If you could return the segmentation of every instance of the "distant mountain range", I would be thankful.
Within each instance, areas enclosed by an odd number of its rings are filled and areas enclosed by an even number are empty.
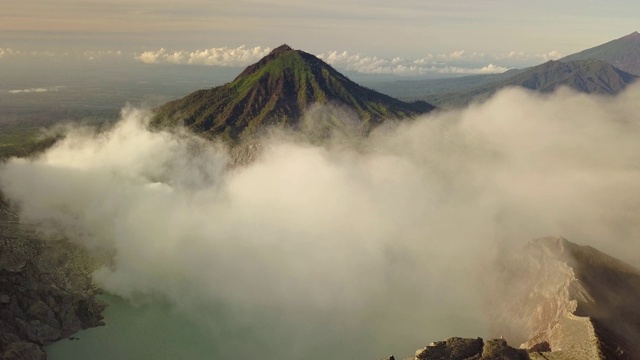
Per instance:
[[[206,90],[199,90],[181,99],[170,102],[158,108],[151,124],[157,126],[171,126],[182,124],[195,132],[211,137],[219,137],[233,142],[250,137],[268,125],[298,128],[305,113],[317,104],[329,104],[328,110],[314,116],[315,125],[323,130],[344,127],[344,111],[351,112],[359,122],[357,126],[366,131],[386,119],[412,117],[431,110],[435,107],[423,101],[407,103],[358,85],[321,60],[311,54],[282,45],[256,63],[249,66],[230,83]]]
[[[640,76],[640,35],[637,31],[623,37],[560,59],[560,61],[566,62],[573,61],[595,59],[607,62],[619,69],[635,75]]]
[[[486,99],[500,89],[511,86],[517,86],[541,92],[549,92],[563,86],[587,93],[616,95],[640,76],[640,34],[635,32],[626,36],[564,58],[524,69],[513,69],[501,74],[461,77],[463,78],[379,83],[373,87],[389,96],[356,84],[327,64],[311,54],[282,45],[258,62],[249,66],[230,83],[209,89],[200,90],[157,108],[152,124],[156,126],[173,126],[180,124],[207,137],[217,137],[232,142],[251,137],[269,125],[300,129],[308,124],[302,120],[316,104],[332,105],[313,115],[312,123],[321,133],[345,127],[345,112],[352,114],[358,128],[365,132],[388,118],[407,118],[433,110],[435,105],[442,108],[462,107],[471,102]],[[390,96],[415,102],[404,102]]]
[[[432,95],[425,97],[442,107],[453,107],[466,105],[473,100],[484,100],[502,88],[513,86],[521,87],[541,92],[549,92],[563,86],[586,93],[615,95],[621,91],[628,85],[635,81],[639,77],[618,69],[604,61],[591,59],[587,60],[563,62],[559,61],[550,61],[540,65],[520,70],[511,70],[480,85],[452,92]]]
[[[500,74],[468,76],[459,78],[411,81],[407,80],[390,83],[377,83],[374,88],[401,99],[424,100],[443,108],[459,107],[467,105],[470,101],[486,99],[500,89],[509,86],[518,86],[542,92],[552,91],[561,86],[566,86],[585,93],[608,94],[617,94],[640,76],[640,34],[635,32],[626,36],[563,58],[557,61],[550,61],[540,65],[522,69],[513,69]]]

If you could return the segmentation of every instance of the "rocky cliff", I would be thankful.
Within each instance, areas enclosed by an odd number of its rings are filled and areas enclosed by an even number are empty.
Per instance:
[[[508,317],[518,320],[528,339],[522,346],[526,348],[547,347],[552,351],[564,353],[579,358],[636,359],[640,357],[640,309],[637,305],[640,300],[640,271],[625,263],[588,246],[580,246],[559,237],[549,237],[531,241],[519,255],[506,265],[501,277],[503,284],[520,284],[507,303],[508,310],[495,325],[496,329],[503,329]]]
[[[27,227],[18,223],[17,216],[0,195],[0,360],[29,359],[46,359],[46,354],[41,347],[55,341],[69,337],[80,329],[101,325],[102,314],[105,304],[95,298],[97,288],[92,284],[90,275],[96,266],[95,259],[81,248],[62,240],[44,240],[42,235]]]
[[[561,237],[548,237],[531,241],[521,250],[501,257],[495,273],[488,281],[487,314],[491,322],[491,335],[497,337],[503,335],[515,343],[522,342],[519,350],[508,346],[505,339],[490,340],[453,338],[432,343],[416,353],[414,360],[459,359],[535,359],[558,360],[581,359],[640,359],[640,270],[591,247],[574,244]]]

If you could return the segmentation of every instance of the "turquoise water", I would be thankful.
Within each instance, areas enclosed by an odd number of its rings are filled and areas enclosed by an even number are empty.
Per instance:
[[[211,340],[199,326],[162,304],[135,306],[126,301],[112,295],[104,295],[101,300],[107,301],[109,305],[104,314],[107,326],[99,327],[81,331],[74,335],[78,340],[62,340],[45,348],[50,360],[84,360],[88,359],[97,360],[126,360],[153,359],[157,360],[182,359],[198,360],[203,359],[212,359],[215,355],[215,349]]]
[[[299,321],[289,321],[282,319],[282,313],[274,312],[254,313],[248,316],[248,323],[230,315],[220,309],[209,309],[199,314],[200,320],[215,319],[220,327],[205,327],[206,321],[194,321],[163,303],[152,303],[142,306],[136,306],[127,301],[112,295],[106,295],[100,298],[110,304],[104,313],[106,326],[81,331],[74,335],[78,340],[65,339],[46,347],[49,360],[176,360],[220,360],[258,357],[262,359],[292,359],[323,360],[327,358],[369,358],[374,359],[388,352],[379,348],[380,341],[362,334],[350,327],[334,327],[339,320],[324,316],[314,315]]]
[[[324,360],[328,355],[361,353],[366,346],[354,346],[353,341],[357,338],[346,329],[330,329],[335,322],[331,319],[312,317],[304,319],[304,326],[299,322],[287,322],[281,319],[281,313],[271,312],[253,313],[244,321],[218,308],[210,308],[195,316],[195,321],[163,303],[154,303],[138,306],[113,295],[105,295],[100,298],[110,304],[104,312],[106,326],[80,331],[73,336],[79,340],[65,339],[46,347],[49,360],[176,360],[222,360],[240,358],[251,358],[259,353],[261,359],[295,359]],[[204,326],[214,318],[218,326]],[[357,339],[359,344],[373,341]]]
[[[405,307],[393,307],[396,311],[388,313],[371,312],[354,317],[363,320],[353,323],[344,320],[345,313],[296,313],[296,320],[288,319],[285,313],[278,311],[258,311],[239,317],[226,307],[199,309],[194,318],[188,317],[163,303],[152,303],[138,307],[114,295],[105,295],[101,298],[109,304],[104,314],[106,326],[81,331],[74,335],[78,340],[63,340],[46,347],[49,360],[215,360],[250,358],[286,360],[365,359],[374,359],[396,354],[396,358],[402,358],[432,341],[444,339],[450,336],[478,336],[482,330],[476,320],[450,314],[441,314],[426,321],[416,319],[415,306]],[[432,333],[444,324],[451,333]]]

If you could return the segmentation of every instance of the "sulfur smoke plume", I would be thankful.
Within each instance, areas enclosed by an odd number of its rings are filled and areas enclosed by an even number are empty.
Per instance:
[[[515,89],[503,90],[484,104],[475,104],[462,111],[443,112],[379,128],[365,139],[315,144],[288,133],[262,138],[263,150],[256,161],[244,167],[231,167],[223,146],[180,132],[147,131],[148,111],[123,109],[122,118],[111,130],[99,133],[74,128],[54,147],[34,159],[12,159],[0,167],[0,186],[7,197],[20,208],[23,222],[35,224],[43,231],[61,234],[89,247],[113,250],[114,260],[95,274],[96,281],[109,292],[138,301],[160,297],[203,324],[209,331],[218,358],[259,357],[269,359],[375,358],[451,336],[485,336],[486,322],[482,310],[483,288],[481,278],[501,249],[546,235],[560,235],[579,243],[595,246],[637,266],[640,262],[637,250],[640,239],[640,86],[634,86],[616,98],[588,96],[564,89],[546,96]]]

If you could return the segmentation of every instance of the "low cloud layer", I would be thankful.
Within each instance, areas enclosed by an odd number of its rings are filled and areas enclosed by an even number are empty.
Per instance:
[[[81,53],[83,57],[88,60],[97,60],[105,58],[118,58],[123,56],[123,52],[120,50],[86,50]]]
[[[178,51],[168,51],[163,48],[156,50],[143,52],[135,57],[139,61],[149,64],[167,63],[178,64],[208,65],[219,66],[245,66],[257,61],[268,54],[272,48],[264,48],[259,46],[251,48],[248,48],[243,45],[236,48],[221,47],[201,50],[189,51],[180,50]]]
[[[36,88],[18,89],[8,90],[7,92],[11,94],[24,94],[37,93],[56,92],[60,90],[64,86],[56,86],[52,87],[40,87]]]
[[[496,74],[514,67],[520,68],[546,61],[561,58],[561,54],[555,50],[548,53],[527,53],[520,51],[490,54],[460,50],[456,50],[449,53],[429,54],[419,58],[409,58],[397,57],[389,58],[352,53],[345,51],[331,51],[317,56],[341,71],[350,71],[366,74],[378,74],[410,76]],[[18,58],[46,59],[60,61],[80,60],[87,61],[119,61],[139,62],[147,64],[160,64],[201,65],[227,67],[242,67],[258,61],[273,49],[259,46],[249,47],[243,45],[238,47],[216,47],[208,49],[188,50],[170,50],[163,48],[136,53],[127,52],[120,50],[88,50],[68,52],[34,51],[29,52],[6,48],[0,48],[0,59]]]
[[[508,64],[512,67],[519,67],[528,66],[533,63],[559,59],[562,55],[556,50],[545,53],[526,53],[522,51],[512,51],[508,53],[500,53],[488,54],[476,52],[467,52],[463,50],[457,50],[450,53],[430,54],[418,59],[406,59],[398,57],[390,59],[358,54],[351,54],[346,51],[341,52],[333,51],[318,56],[332,65],[340,69],[370,74],[420,75],[439,74],[464,75],[501,73],[507,71],[510,67],[497,65],[493,63]],[[490,63],[482,67],[473,67],[472,63],[483,63]]]
[[[484,74],[501,73],[509,68],[492,64],[480,67],[457,65],[451,63],[457,61],[483,61],[486,55],[478,53],[467,54],[463,49],[449,54],[428,55],[419,59],[407,59],[396,57],[388,59],[375,56],[367,56],[360,54],[351,54],[346,51],[340,52],[334,51],[316,56],[342,71],[346,70],[366,74],[421,75],[436,74],[440,75],[445,74],[459,75],[470,74]],[[135,55],[135,59],[147,64],[169,63],[173,64],[223,66],[245,66],[257,61],[269,53],[271,48],[258,47],[250,48],[241,46],[237,48],[229,48],[225,47],[191,51],[185,50],[169,51],[163,48],[156,50],[148,51]]]
[[[337,139],[321,146],[287,133],[263,139],[264,152],[249,166],[230,168],[224,147],[186,134],[146,130],[149,112],[126,108],[119,123],[111,130],[97,134],[85,129],[75,129],[53,148],[34,159],[13,159],[0,167],[0,185],[5,195],[21,208],[22,220],[86,245],[111,249],[115,254],[113,264],[98,271],[95,278],[106,290],[134,300],[160,296],[208,326],[213,346],[222,358],[259,355],[266,359],[374,358],[421,346],[449,336],[486,336],[486,322],[482,310],[482,278],[500,249],[546,235],[560,235],[579,243],[592,245],[639,266],[640,153],[639,86],[634,86],[616,98],[588,96],[563,89],[551,95],[540,95],[513,88],[501,92],[483,104],[476,104],[462,111],[438,112],[422,118],[380,128],[367,138],[348,143]]]
[[[458,66],[453,66],[445,62],[459,60],[464,56],[464,51],[456,51],[450,54],[430,55],[420,59],[412,60],[397,57],[390,59],[381,58],[374,56],[366,56],[359,54],[350,54],[345,51],[341,52],[333,51],[326,54],[317,55],[322,59],[338,69],[358,72],[368,74],[420,75],[437,74],[451,74],[455,75],[466,74],[482,74],[501,73],[509,69],[491,64],[480,68],[470,68]],[[481,55],[476,54],[476,59]]]
[[[5,57],[18,55],[21,53],[18,51],[14,50],[10,48],[0,48],[0,59],[1,59]]]
[[[495,59],[499,60],[522,61],[522,62],[536,60],[545,62],[551,60],[555,60],[559,59],[563,56],[558,50],[553,50],[547,53],[528,53],[521,51],[511,51],[507,53],[499,53],[494,55]]]

